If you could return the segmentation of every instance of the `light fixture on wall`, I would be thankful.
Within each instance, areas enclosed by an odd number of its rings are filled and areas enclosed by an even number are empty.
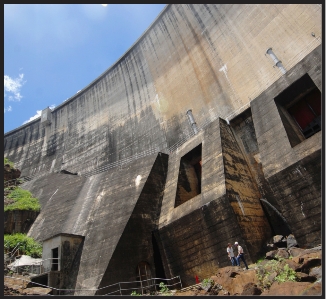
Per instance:
[[[282,64],[282,61],[279,60],[272,50],[272,48],[268,48],[266,52],[266,53],[270,55],[270,56],[273,60],[275,62],[275,66],[277,66],[282,72],[284,75],[286,72],[286,71]]]
[[[188,110],[187,110],[186,114],[188,117],[190,123],[195,134],[199,133],[198,132],[198,129],[196,123],[192,114],[192,110],[190,109]]]

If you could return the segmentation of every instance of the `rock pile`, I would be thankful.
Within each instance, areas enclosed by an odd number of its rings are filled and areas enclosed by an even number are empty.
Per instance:
[[[298,248],[293,234],[286,237],[280,236],[274,236],[272,240],[266,244],[266,247],[272,250],[266,252],[265,258],[255,264],[249,265],[249,270],[243,269],[237,266],[230,266],[218,269],[217,273],[209,279],[214,282],[209,290],[199,284],[182,291],[178,291],[175,295],[187,296],[204,295],[217,295],[221,296],[230,295],[278,295],[282,296],[293,295],[322,295],[322,247],[318,246],[310,249]]]
[[[5,276],[4,279],[4,295],[7,296],[13,296],[34,295],[49,295],[52,293],[52,289],[48,288],[40,287],[32,284],[29,277],[25,275],[14,274],[11,276]]]

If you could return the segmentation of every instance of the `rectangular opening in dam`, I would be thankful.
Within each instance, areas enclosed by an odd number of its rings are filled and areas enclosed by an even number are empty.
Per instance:
[[[230,124],[233,129],[240,138],[241,140],[246,153],[251,154],[255,154],[259,152],[257,139],[254,124],[252,117],[252,114],[250,106],[248,109],[247,109],[230,121]]]
[[[58,271],[58,266],[59,262],[58,260],[59,256],[58,251],[58,246],[57,248],[53,248],[52,251],[52,265],[51,270],[54,271]]]
[[[175,208],[182,204],[201,193],[201,187],[202,165],[202,144],[200,144],[181,158],[180,162],[178,179],[176,195],[175,204]]]
[[[293,147],[320,131],[321,131],[321,93],[308,74],[306,74],[291,85],[278,96],[275,99],[282,121],[291,145]]]

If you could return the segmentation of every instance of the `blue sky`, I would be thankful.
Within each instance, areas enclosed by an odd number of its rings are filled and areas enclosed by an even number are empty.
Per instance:
[[[5,4],[4,9],[4,133],[10,131],[39,116],[41,111],[47,107],[54,108],[72,96],[85,87],[105,71],[125,53],[144,32],[164,8],[166,4],[110,4],[106,5],[94,4]]]

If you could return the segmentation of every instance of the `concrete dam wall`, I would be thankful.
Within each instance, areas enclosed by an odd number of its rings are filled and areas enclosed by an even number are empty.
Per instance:
[[[25,177],[31,179],[23,185],[40,199],[42,210],[29,231],[29,235],[41,241],[63,234],[84,237],[71,269],[66,269],[57,275],[71,275],[69,280],[62,278],[59,287],[85,289],[77,294],[102,294],[98,289],[120,281],[131,281],[146,277],[172,277],[180,275],[183,285],[195,284],[194,275],[205,278],[215,273],[216,268],[230,264],[226,252],[227,243],[237,241],[242,245],[249,262],[258,258],[264,243],[274,234],[294,234],[300,246],[310,247],[321,243],[321,93],[322,87],[321,6],[317,4],[207,4],[185,5],[173,4],[167,6],[143,35],[116,63],[77,94],[52,110],[44,109],[40,118],[5,134],[4,139],[4,155],[15,163]]]

